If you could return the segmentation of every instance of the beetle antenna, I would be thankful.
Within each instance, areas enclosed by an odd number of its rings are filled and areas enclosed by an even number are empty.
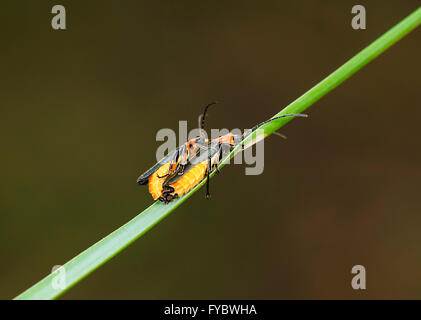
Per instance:
[[[206,181],[206,198],[209,199],[210,197],[209,187],[209,183],[210,177],[209,177],[211,166],[210,144],[211,143],[210,139],[208,139],[208,153],[207,170]],[[199,116],[199,128],[201,136],[203,134],[204,126],[206,118],[207,111],[209,107],[217,103],[217,101],[214,101],[206,105],[202,115]]]
[[[272,121],[275,120],[286,117],[308,117],[308,115],[306,114],[285,114],[287,115],[283,115],[272,118],[261,123],[253,127],[249,133],[253,132],[259,128],[260,127],[267,123]]]
[[[287,136],[278,132],[275,131],[272,133],[284,139],[287,139]]]
[[[207,105],[206,106],[203,112],[199,117],[199,128],[201,133],[204,128],[204,126],[206,118],[208,108],[213,105],[218,103],[217,101],[213,101]]]

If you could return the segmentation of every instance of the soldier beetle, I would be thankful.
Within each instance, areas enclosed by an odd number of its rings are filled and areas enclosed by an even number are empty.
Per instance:
[[[225,150],[230,151],[248,136],[266,123],[285,117],[308,117],[304,114],[287,114],[272,118],[261,123],[255,126],[248,132],[240,135],[236,135],[231,132],[212,140],[206,138],[203,133],[204,125],[208,108],[217,102],[212,102],[206,106],[203,113],[199,118],[199,127],[201,134],[200,136],[190,140],[173,151],[144,173],[137,179],[137,183],[141,185],[148,184],[150,192],[154,200],[158,200],[167,204],[177,197],[181,197],[192,189],[206,177],[207,181],[206,194],[206,198],[210,198],[209,185],[209,174],[214,170],[218,170],[218,166],[222,159]]]

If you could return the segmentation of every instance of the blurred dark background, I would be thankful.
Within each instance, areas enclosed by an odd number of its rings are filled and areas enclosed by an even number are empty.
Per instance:
[[[49,273],[53,265],[62,264],[135,216],[153,202],[146,188],[135,185],[136,177],[155,162],[156,132],[162,128],[178,128],[178,120],[188,120],[192,130],[204,105],[215,99],[223,102],[210,113],[209,128],[247,128],[272,116],[418,7],[419,1],[223,1],[209,2],[185,1],[2,1],[0,5],[0,107],[1,173],[0,188],[0,298],[11,299]],[[292,121],[281,130],[289,140],[270,137],[265,142],[265,172],[259,176],[244,176],[244,166],[227,166],[212,182],[212,201],[205,201],[203,188],[139,240],[63,295],[62,299],[222,299],[421,298],[421,230],[420,55],[421,30],[416,30],[307,110],[311,118]],[[360,263],[367,268],[367,291],[354,291],[351,287],[351,267]],[[368,29],[356,31],[351,28],[351,7],[356,4],[366,5]],[[51,7],[58,3],[67,9],[67,31],[56,31],[51,28]]]

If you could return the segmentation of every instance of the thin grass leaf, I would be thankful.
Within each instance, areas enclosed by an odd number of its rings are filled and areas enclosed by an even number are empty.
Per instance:
[[[52,284],[57,272],[50,274],[18,296],[14,299],[53,299],[60,295],[133,242],[145,233],[202,187],[205,181],[199,184],[191,192],[167,205],[157,202],[153,204],[127,223],[72,259],[63,266],[66,272],[66,287],[62,289],[54,289]],[[421,22],[421,6],[407,17],[327,77],[274,116],[292,113],[301,113],[353,74],[418,26]],[[267,123],[262,127],[265,137],[271,134],[290,121],[293,118],[284,118]],[[219,166],[220,170],[241,148],[239,144]],[[253,139],[259,138],[257,133],[249,136],[242,142],[246,144]]]

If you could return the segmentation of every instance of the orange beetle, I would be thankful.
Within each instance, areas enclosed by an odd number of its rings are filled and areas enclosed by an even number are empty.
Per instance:
[[[213,140],[206,139],[203,135],[187,142],[165,157],[137,179],[137,183],[141,185],[148,184],[150,192],[154,200],[158,200],[167,204],[174,199],[182,196],[192,189],[206,177],[207,183],[206,197],[210,198],[209,187],[209,174],[215,169],[217,170],[220,162],[226,150],[231,151],[233,147],[239,144],[249,135],[266,123],[276,120],[280,118],[296,116],[303,117],[308,117],[304,114],[286,114],[265,121],[255,126],[249,131],[242,135],[237,135],[229,133]],[[205,107],[203,114],[199,119],[199,127],[202,131],[208,107],[216,103],[214,102]],[[187,165],[190,168],[185,172]],[[207,152],[201,153],[203,150]]]

